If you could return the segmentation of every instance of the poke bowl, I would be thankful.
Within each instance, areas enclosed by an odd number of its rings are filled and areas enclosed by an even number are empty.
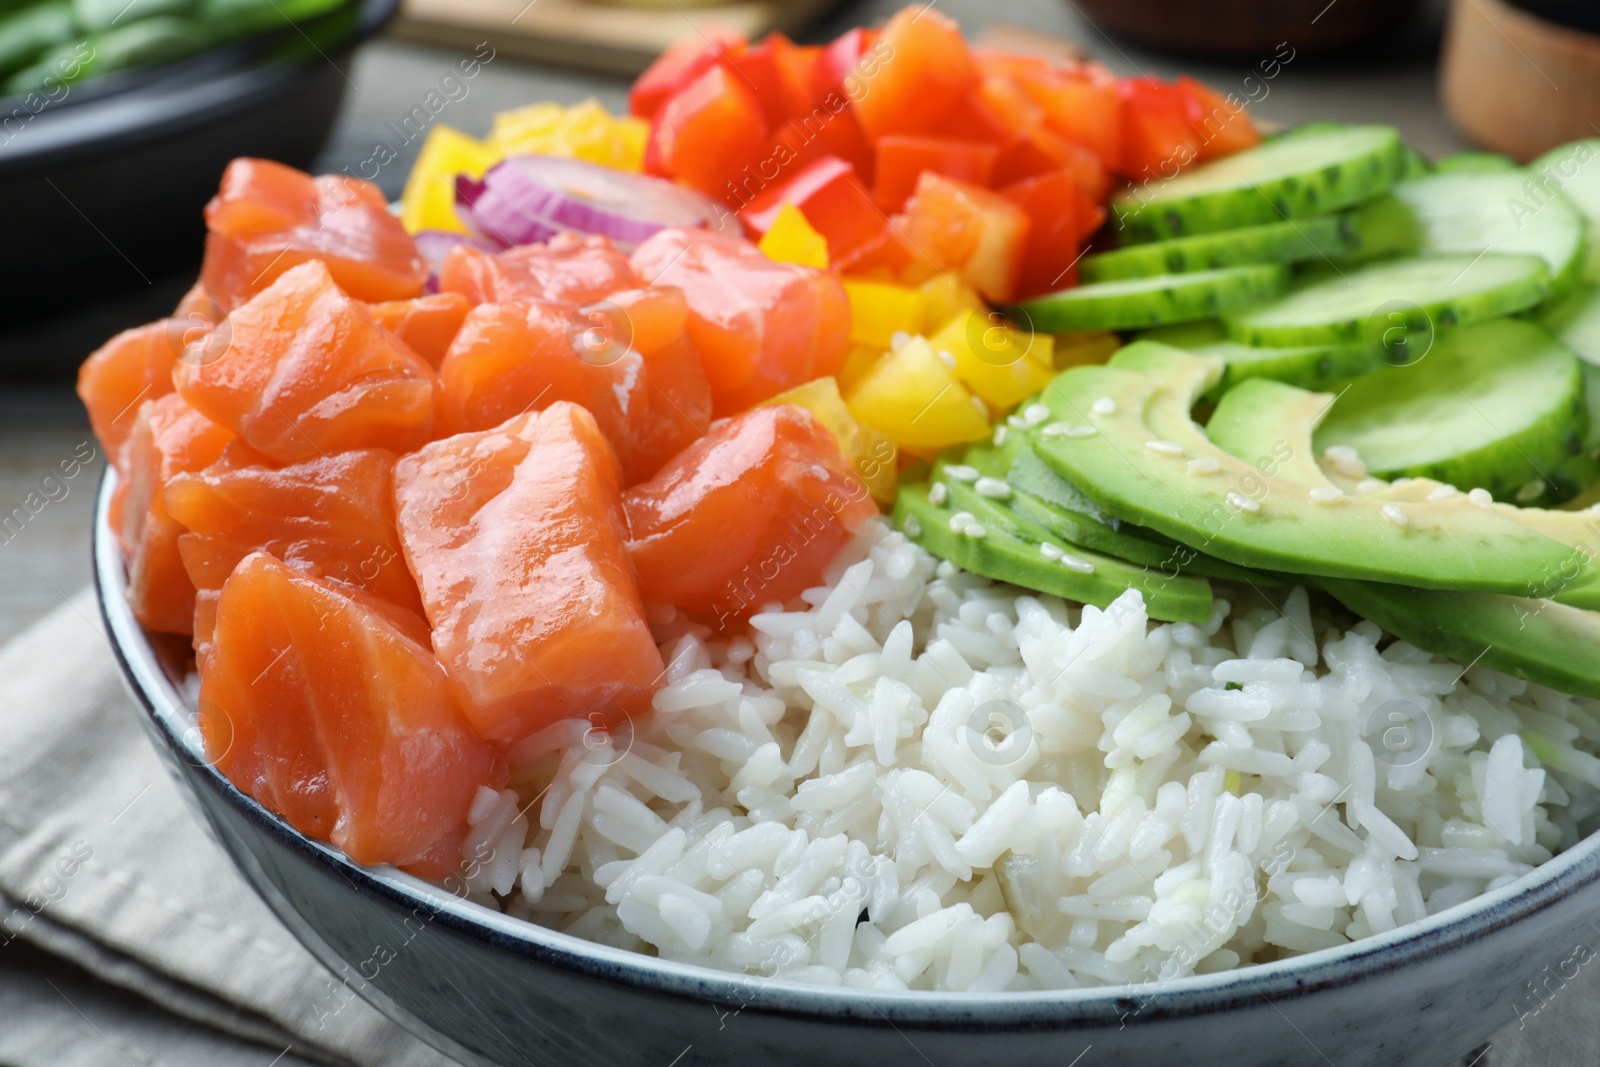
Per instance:
[[[1586,259],[1592,144],[1569,145],[1539,172],[1567,184],[1521,227],[1501,217],[1524,172],[1495,156],[1423,161],[1387,126],[1316,125],[1267,139],[1205,88],[967,49],[953,23],[916,8],[820,51],[769,40],[690,42],[641,77],[626,116],[544,104],[502,117],[487,141],[436,127],[396,213],[368,182],[236,159],[209,206],[202,279],[172,317],[116,336],[85,361],[78,388],[109,456],[94,527],[95,574],[108,635],[155,742],[241,873],[335,977],[319,1017],[361,997],[464,1063],[1018,1062],[1447,1063],[1508,1024],[1533,1025],[1555,983],[1594,956],[1584,934],[1599,893],[1600,703],[1594,492],[1600,480],[1600,294]],[[1096,106],[1120,123],[1119,176],[1172,161],[1173,174],[1116,188],[1081,119]],[[802,118],[773,131],[811,86],[833,151],[806,157]],[[914,134],[931,95],[987,144]],[[1063,107],[1050,122],[995,110],[1011,88]],[[757,135],[774,138],[773,178],[743,163]],[[735,71],[794,71],[753,100]],[[926,72],[967,64],[975,94]],[[1212,102],[1211,126],[1161,121]],[[852,57],[836,110],[829,63]]]

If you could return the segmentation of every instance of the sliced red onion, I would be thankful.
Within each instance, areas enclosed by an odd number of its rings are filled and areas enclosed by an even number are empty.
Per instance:
[[[492,253],[502,250],[500,246],[478,238],[455,232],[436,230],[420,230],[413,237],[418,253],[429,266],[430,272],[425,288],[427,293],[437,292],[440,271],[444,260],[451,250],[460,245],[469,245]]]
[[[605,235],[625,251],[667,227],[723,229],[732,213],[713,201],[693,191],[663,180],[564,157],[532,155],[509,157],[488,170],[481,182],[464,175],[457,177],[456,202],[475,230],[484,236],[513,245],[541,242],[562,231]]]

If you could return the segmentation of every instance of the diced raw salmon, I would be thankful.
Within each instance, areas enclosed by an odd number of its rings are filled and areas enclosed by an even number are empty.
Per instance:
[[[378,447],[407,452],[431,438],[438,383],[432,367],[378,325],[365,305],[345,295],[335,284],[326,265],[313,260],[295,267],[230,315],[228,344],[206,359],[177,362],[173,376],[178,390],[199,410],[228,427],[253,448],[279,462],[291,463],[352,448]]]
[[[500,253],[489,253],[465,244],[451,250],[440,269],[439,292],[459,292],[475,305],[540,300],[583,303],[599,299],[615,291],[635,287],[638,283],[626,255],[603,236],[563,233],[544,244],[522,245]]]
[[[806,381],[834,374],[849,349],[850,309],[841,283],[830,273],[799,265],[773,261],[743,239],[705,230],[668,229],[644,241],[632,255],[633,269],[650,284],[678,286],[686,293],[689,333],[700,352],[718,417],[736,413]]]
[[[167,512],[188,531],[178,539],[185,569],[197,592],[195,639],[197,650],[209,642],[219,591],[239,562],[253,551],[264,551],[299,571],[344,586],[359,588],[420,616],[422,608],[416,585],[402,557],[394,521],[393,488],[394,454],[383,450],[353,450],[274,469],[235,441],[217,462],[197,472],[177,474],[166,484],[163,497]]]
[[[621,319],[634,347],[643,356],[646,373],[647,395],[645,414],[625,464],[625,484],[633,484],[653,476],[665,463],[707,432],[712,417],[712,397],[699,352],[687,332],[687,305],[681,290],[671,287],[653,287],[614,293],[589,311]]]
[[[833,435],[805,410],[788,404],[759,408],[727,420],[675,458],[654,479],[629,489],[623,497],[630,533],[629,550],[645,599],[671,604],[722,629],[766,603],[787,600],[819,582],[824,568],[858,529],[878,512],[861,480],[855,476]]]
[[[472,304],[460,293],[437,293],[403,301],[393,301],[371,305],[369,309],[378,324],[389,330],[432,366],[437,368],[461,326]]]
[[[185,528],[166,510],[162,489],[179,473],[198,470],[215,462],[234,435],[193,409],[180,395],[170,394],[142,404],[126,447],[126,491],[122,496],[119,540],[128,559],[127,595],[135,616],[146,629],[188,635],[192,630],[195,612],[195,590],[185,570],[178,545]]]
[[[181,334],[185,326],[176,319],[165,319],[118,333],[87,358],[78,371],[77,393],[87,409],[92,429],[113,464],[124,473],[123,447],[132,433],[141,403],[173,392],[172,370],[177,354],[171,341],[174,330]]]
[[[259,552],[244,558],[223,586],[217,610],[216,637],[200,660],[200,724],[208,756],[235,785],[312,837],[333,842],[361,864],[391,864],[427,877],[443,877],[459,866],[471,800],[480,786],[501,787],[507,778],[502,755],[471,732],[457,708],[446,677],[430,650],[374,604]]]
[[[520,415],[492,430],[443,438],[400,460],[395,473],[398,521],[405,557],[419,584],[439,658],[453,682],[465,715],[483,737],[512,742],[560,719],[593,716],[607,724],[644,713],[664,673],[661,658],[644,619],[639,592],[627,558],[616,462],[591,414],[575,404],[559,402],[541,412]]]
[[[422,294],[429,269],[377,185],[341,174],[316,177],[268,160],[240,158],[228,165],[217,194],[205,208],[208,236],[201,278],[206,294],[226,311],[237,307],[295,266],[314,260],[325,263],[339,287],[353,298],[371,302],[406,299]]]

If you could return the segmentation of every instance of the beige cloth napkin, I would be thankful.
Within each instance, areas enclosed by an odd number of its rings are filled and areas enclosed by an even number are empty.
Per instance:
[[[75,597],[0,651],[0,959],[0,1062],[25,1067],[116,1063],[262,1067],[312,1062],[393,1067],[444,1067],[451,1063],[359,1000],[331,996],[337,982],[274,918],[203,830],[143,732],[100,627],[92,593]],[[77,965],[60,976],[16,964],[23,941]],[[331,1017],[320,1017],[316,1007],[349,1002]]]
[[[450,1064],[358,1000],[320,1022],[314,1005],[327,1003],[335,981],[282,927],[236,873],[217,845],[200,829],[142,731],[98,622],[92,596],[85,591],[0,651],[0,930],[0,1064],[35,1067],[117,1064],[187,1067],[288,1067],[311,1063],[396,1067],[446,1067]],[[1507,1026],[1459,1067],[1528,1067],[1600,1063],[1600,964],[1591,964],[1538,1000],[1524,989],[1507,990]],[[70,962],[71,968],[39,966],[45,952]],[[1552,947],[1553,966],[1569,956],[1572,947]],[[1600,957],[1600,932],[1589,949]]]

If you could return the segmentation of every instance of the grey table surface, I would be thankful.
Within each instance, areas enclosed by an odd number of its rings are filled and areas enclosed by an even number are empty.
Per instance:
[[[1085,50],[1118,71],[1170,76],[1184,70],[1218,87],[1254,99],[1253,114],[1265,121],[1287,124],[1318,120],[1387,122],[1399,127],[1410,143],[1430,158],[1468,147],[1439,109],[1435,90],[1439,16],[1436,9],[1411,29],[1351,60],[1330,61],[1298,57],[1265,83],[1249,61],[1217,64],[1157,55],[1104,35],[1067,0],[936,0],[939,10],[959,20],[970,36],[996,20],[1031,27],[1079,42]],[[71,363],[63,361],[57,381],[0,382],[0,642],[16,634],[89,581],[88,533],[95,483],[104,464],[70,384]],[[390,196],[397,196],[420,142],[399,144],[390,124],[408,113],[461,56],[450,50],[381,39],[365,47],[344,72],[351,86],[330,140],[318,162],[319,171],[337,171],[369,158],[380,141],[398,150],[395,158],[380,169],[377,180]],[[623,107],[627,83],[614,78],[532,65],[499,55],[471,82],[468,96],[448,103],[438,120],[481,135],[497,111],[539,100],[574,102],[593,96],[612,109]],[[76,323],[0,334],[9,366],[34,354],[59,360],[62,330],[87,328],[103,335],[138,322],[125,302],[75,315]],[[902,5],[896,0],[843,4],[811,34],[821,40],[855,23],[881,20]],[[85,456],[93,448],[95,457],[71,480],[58,477],[61,461]],[[182,278],[155,282],[175,296],[185,287]]]

